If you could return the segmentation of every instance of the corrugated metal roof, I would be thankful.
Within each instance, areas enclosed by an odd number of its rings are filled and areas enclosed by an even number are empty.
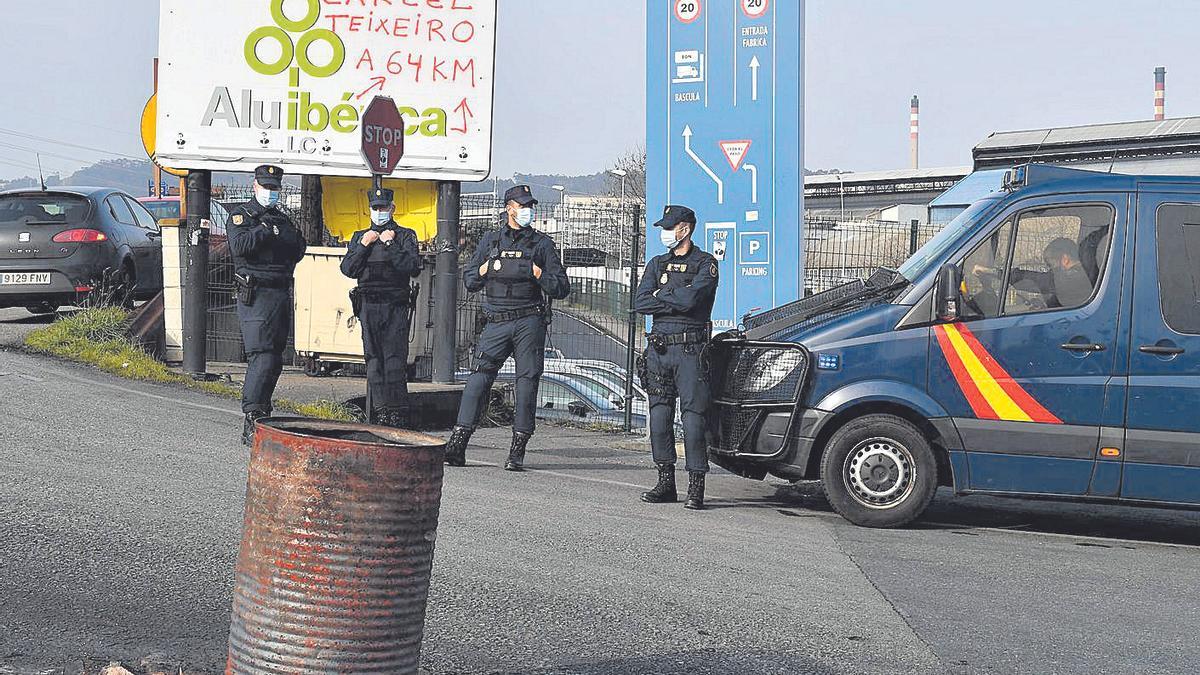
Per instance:
[[[842,183],[847,184],[915,180],[940,179],[956,179],[968,175],[973,170],[969,165],[959,167],[949,167],[861,172],[840,173]],[[805,180],[805,186],[833,185],[839,183],[839,174],[806,175]]]
[[[994,133],[976,146],[976,150],[992,150],[1008,148],[1064,145],[1144,139],[1161,139],[1176,136],[1200,136],[1200,116],[1156,121],[1141,121],[1090,125],[1082,126]]]

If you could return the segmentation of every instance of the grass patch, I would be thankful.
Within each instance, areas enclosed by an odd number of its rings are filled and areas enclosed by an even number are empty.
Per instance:
[[[171,370],[164,364],[142,351],[128,339],[126,332],[130,324],[130,313],[118,307],[101,307],[81,311],[28,334],[24,346],[31,351],[93,366],[107,373],[134,380],[163,384],[181,385],[190,389],[233,400],[241,399],[241,388],[227,382],[200,382]],[[354,421],[353,411],[341,403],[323,400],[304,403],[280,399],[275,404],[277,409],[316,419],[340,421]]]
[[[353,410],[344,404],[328,400],[319,400],[307,403],[301,403],[281,398],[274,403],[278,409],[290,411],[303,417],[318,419],[349,422],[357,420]]]

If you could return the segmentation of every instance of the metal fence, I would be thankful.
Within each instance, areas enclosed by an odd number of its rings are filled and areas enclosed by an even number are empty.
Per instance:
[[[805,295],[818,293],[848,282],[869,277],[872,272],[880,267],[896,268],[941,230],[943,226],[917,223],[906,224],[886,221],[864,221],[844,222],[806,218],[804,237],[805,263]]]

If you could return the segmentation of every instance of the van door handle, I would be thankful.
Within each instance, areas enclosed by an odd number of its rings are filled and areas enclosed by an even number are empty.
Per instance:
[[[1175,346],[1151,345],[1143,345],[1139,347],[1139,352],[1160,356],[1172,356],[1182,354],[1186,351],[1184,348]]]
[[[1061,345],[1062,349],[1070,351],[1093,352],[1100,352],[1106,349],[1105,345],[1092,343],[1065,343]]]

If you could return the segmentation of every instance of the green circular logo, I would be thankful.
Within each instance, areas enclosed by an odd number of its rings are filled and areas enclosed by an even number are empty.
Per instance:
[[[270,10],[275,26],[263,26],[251,32],[245,41],[244,54],[247,63],[254,71],[264,75],[277,75],[285,71],[294,64],[310,77],[321,78],[328,77],[339,71],[345,62],[345,46],[339,36],[327,29],[313,29],[320,17],[320,0],[308,0],[308,8],[303,18],[296,20],[289,18],[283,11],[284,0],[272,0]],[[314,63],[309,55],[310,48],[321,41],[330,46],[331,55],[328,63],[321,65]],[[258,54],[258,47],[267,40],[278,43],[281,53],[277,61],[266,62]],[[293,42],[292,33],[300,34],[299,39]]]

